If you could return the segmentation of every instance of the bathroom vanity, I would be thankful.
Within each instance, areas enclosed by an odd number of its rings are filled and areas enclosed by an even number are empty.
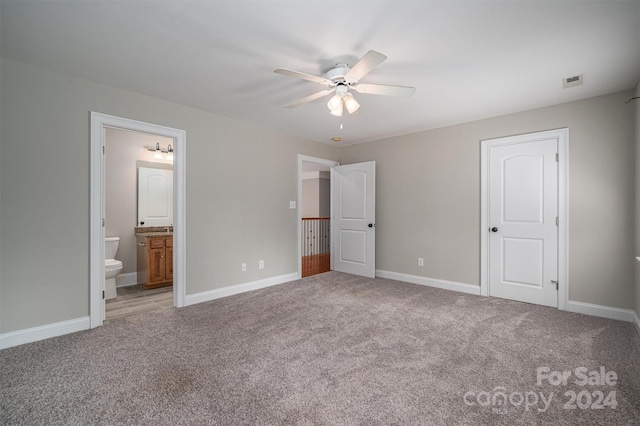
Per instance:
[[[138,283],[144,285],[146,289],[173,285],[173,237],[172,233],[166,232],[159,233],[136,233],[137,247]]]

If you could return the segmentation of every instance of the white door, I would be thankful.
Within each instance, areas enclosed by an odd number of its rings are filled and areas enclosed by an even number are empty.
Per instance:
[[[533,133],[529,140],[513,144],[493,146],[489,148],[488,216],[488,222],[489,264],[489,295],[504,298],[554,307],[558,306],[557,282],[558,278],[558,164],[557,160],[558,138],[541,139]]]
[[[140,167],[138,170],[138,226],[173,226],[173,171],[171,170],[148,168]]]
[[[332,167],[333,197],[332,240],[335,244],[332,248],[333,263],[332,270],[373,278],[375,277],[375,161]]]

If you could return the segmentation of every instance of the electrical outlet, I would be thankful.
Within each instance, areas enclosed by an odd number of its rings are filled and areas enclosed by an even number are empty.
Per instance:
[[[258,268],[260,269],[264,269],[264,260],[259,260]]]
[[[243,263],[241,264],[242,272],[246,272],[247,270],[247,263]]]
[[[418,258],[418,261],[417,262],[419,267],[423,267],[424,265],[424,259],[422,258]]]

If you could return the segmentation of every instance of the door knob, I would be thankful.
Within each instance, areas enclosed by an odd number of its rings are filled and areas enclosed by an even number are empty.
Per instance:
[[[492,227],[491,230],[491,232],[497,232],[498,230],[498,228],[496,227]]]
[[[374,226],[374,224],[370,223],[368,225],[369,228],[373,228]]]

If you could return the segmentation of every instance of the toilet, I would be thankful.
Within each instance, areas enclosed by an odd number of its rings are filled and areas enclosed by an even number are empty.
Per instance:
[[[105,299],[111,299],[117,297],[116,282],[116,278],[123,269],[123,265],[121,261],[115,259],[119,243],[119,237],[105,237],[105,244]]]

